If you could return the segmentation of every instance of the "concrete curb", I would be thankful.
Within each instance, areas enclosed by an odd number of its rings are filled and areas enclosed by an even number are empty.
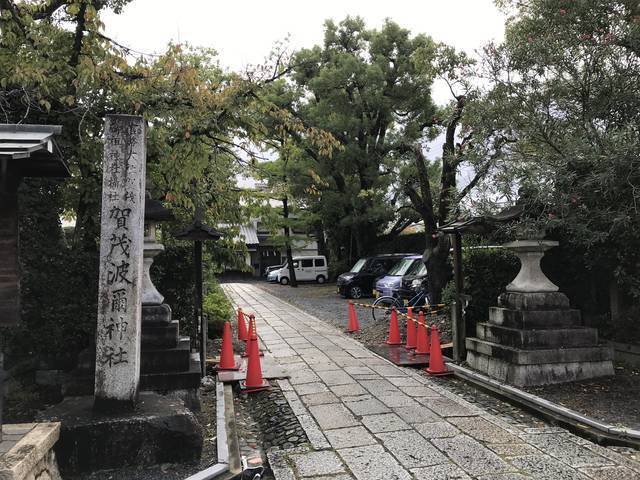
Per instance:
[[[232,474],[239,473],[240,463],[239,454],[237,450],[237,439],[235,429],[235,418],[232,398],[233,394],[229,385],[225,386],[222,382],[216,380],[216,422],[217,444],[217,453],[218,463],[187,478],[186,480],[211,480],[227,473]]]
[[[596,421],[575,411],[491,378],[469,369],[453,363],[446,363],[447,367],[453,371],[456,376],[477,386],[497,394],[518,405],[532,410],[565,426],[576,433],[603,444],[640,448],[640,431],[632,429],[621,428]]]

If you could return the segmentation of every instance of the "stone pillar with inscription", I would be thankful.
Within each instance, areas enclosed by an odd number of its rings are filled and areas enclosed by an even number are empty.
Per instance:
[[[137,398],[140,378],[141,350],[141,300],[143,288],[143,254],[146,150],[144,121],[142,117],[123,115],[108,115],[105,122],[102,209],[100,248],[100,268],[98,294],[98,313],[96,339],[96,364],[94,409],[99,410],[120,410],[133,408]]]

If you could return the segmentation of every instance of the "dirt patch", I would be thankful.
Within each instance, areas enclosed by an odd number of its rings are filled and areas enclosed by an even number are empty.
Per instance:
[[[582,414],[608,424],[640,430],[640,369],[617,365],[615,371],[615,376],[576,382],[538,387],[528,387],[524,390],[548,400],[574,410]]]

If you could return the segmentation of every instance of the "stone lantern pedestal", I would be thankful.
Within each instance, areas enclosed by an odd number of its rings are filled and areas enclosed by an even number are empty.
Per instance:
[[[613,375],[613,351],[608,347],[598,344],[597,329],[581,326],[581,311],[570,308],[569,299],[545,276],[540,267],[540,262],[546,250],[557,246],[559,242],[544,240],[518,240],[503,245],[518,256],[522,265],[519,273],[498,299],[498,306],[490,308],[488,322],[481,322],[476,325],[476,336],[466,339],[467,362],[471,367],[501,381],[520,386],[531,386],[580,380],[602,376]]]
[[[189,404],[197,406],[196,391],[200,384],[200,360],[197,354],[191,352],[189,337],[180,335],[179,321],[173,319],[170,306],[164,302],[164,297],[157,289],[152,281],[150,271],[154,258],[164,250],[164,246],[156,241],[156,226],[158,222],[174,218],[173,214],[157,201],[147,197],[145,204],[145,231],[143,255],[142,329],[141,389],[163,392],[172,391],[186,391]]]

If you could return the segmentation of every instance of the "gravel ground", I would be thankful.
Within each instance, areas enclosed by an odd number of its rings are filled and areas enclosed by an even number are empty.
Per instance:
[[[337,294],[335,284],[302,284],[295,288],[265,281],[257,284],[262,288],[272,294],[310,313],[324,321],[343,329],[348,325],[348,300]],[[389,324],[385,321],[374,321],[371,311],[363,307],[357,307],[358,320],[361,330],[352,336],[366,345],[379,345],[387,339]],[[448,343],[451,338],[450,322],[448,316],[440,315],[436,318],[427,318],[428,323],[432,324],[437,321],[442,343]],[[403,319],[399,318],[401,335],[405,335],[406,323]],[[371,304],[375,300],[372,298],[357,299],[357,303]]]
[[[614,377],[609,377],[565,384],[526,388],[527,391],[580,412],[586,413],[591,417],[609,424],[640,430],[640,369],[617,365]]]

